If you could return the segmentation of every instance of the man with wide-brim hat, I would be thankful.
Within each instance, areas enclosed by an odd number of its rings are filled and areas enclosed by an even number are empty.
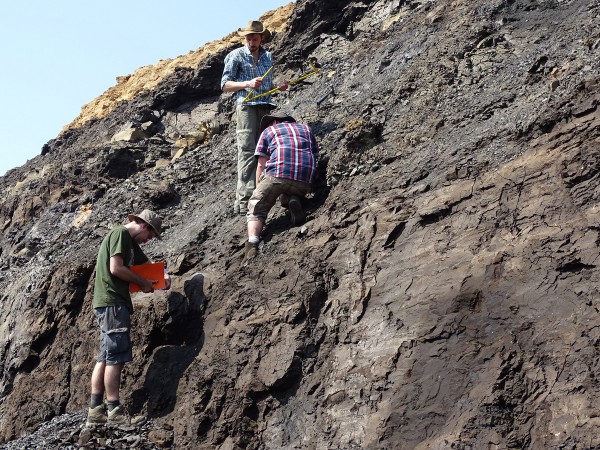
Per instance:
[[[256,148],[257,168],[256,173],[257,187],[250,198],[247,219],[248,240],[245,245],[245,253],[242,265],[247,264],[257,254],[261,236],[269,212],[279,198],[282,206],[288,209],[292,226],[304,223],[305,217],[302,202],[304,196],[312,191],[317,169],[318,147],[314,134],[307,124],[297,122],[291,115],[284,112],[266,114],[261,121],[261,133]]]
[[[133,306],[129,289],[129,283],[136,283],[144,293],[153,292],[153,280],[148,280],[133,272],[129,267],[150,262],[139,246],[154,238],[161,238],[162,220],[158,214],[146,208],[140,214],[128,214],[128,224],[117,226],[110,230],[101,243],[97,258],[93,300],[94,316],[100,328],[100,336],[99,353],[91,376],[91,394],[86,426],[107,425],[129,425],[134,422],[128,418],[120,401],[120,388],[121,374],[125,363],[132,361],[133,357],[130,335],[131,317]],[[165,274],[166,289],[170,287],[169,275]]]
[[[249,21],[245,28],[238,30],[238,35],[244,38],[244,46],[234,50],[226,56],[221,85],[222,91],[235,93],[236,105],[237,174],[237,182],[234,205],[234,214],[246,215],[248,201],[256,185],[255,179],[256,163],[254,156],[254,150],[260,132],[259,128],[262,117],[267,114],[275,107],[270,95],[251,98],[271,90],[273,86],[273,59],[272,54],[261,46],[270,38],[270,31],[259,21]],[[283,91],[287,89],[288,84],[285,80],[278,88]]]

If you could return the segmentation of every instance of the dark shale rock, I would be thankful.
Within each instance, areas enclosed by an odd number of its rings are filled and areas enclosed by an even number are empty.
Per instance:
[[[600,21],[600,5],[594,0],[532,1],[297,1],[285,32],[276,34],[269,46],[278,57],[277,75],[291,79],[305,72],[308,57],[317,60],[321,73],[276,96],[277,102],[316,130],[322,153],[317,188],[307,201],[307,224],[291,229],[281,207],[274,208],[258,255],[251,265],[241,267],[246,223],[230,214],[235,184],[235,129],[231,96],[219,94],[218,84],[227,48],[215,53],[195,69],[183,69],[101,118],[65,132],[44,146],[43,154],[0,178],[0,370],[0,440],[6,448],[248,448],[252,449],[339,448],[598,448],[600,305],[600,64],[597,25]],[[173,290],[134,298],[134,362],[125,369],[122,396],[132,414],[145,413],[151,420],[145,428],[121,434],[105,429],[82,431],[97,338],[91,308],[95,256],[104,233],[131,213],[149,206],[165,216],[165,238],[145,247],[154,260],[164,260],[173,276]],[[110,142],[112,136],[133,120],[145,125],[152,137],[135,142]],[[175,139],[201,128],[211,132],[171,162]]]

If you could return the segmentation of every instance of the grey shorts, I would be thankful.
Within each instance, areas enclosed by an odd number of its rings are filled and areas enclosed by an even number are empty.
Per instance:
[[[99,354],[97,360],[99,362],[106,362],[107,365],[114,365],[132,361],[132,346],[130,336],[130,311],[128,307],[124,306],[109,306],[94,309],[94,314],[100,329]]]

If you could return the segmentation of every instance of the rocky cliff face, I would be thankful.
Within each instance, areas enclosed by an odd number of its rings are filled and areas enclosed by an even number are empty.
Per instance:
[[[172,291],[135,297],[134,362],[125,369],[123,396],[131,413],[144,413],[170,430],[175,448],[591,448],[599,445],[600,242],[600,4],[595,0],[429,1],[300,1],[289,7],[269,47],[277,57],[276,75],[290,79],[305,73],[307,58],[317,59],[321,73],[275,98],[279,104],[316,130],[322,151],[318,189],[307,202],[308,223],[291,229],[282,208],[273,210],[258,258],[241,268],[246,223],[231,215],[235,177],[235,131],[232,99],[218,90],[223,61],[234,41],[206,50],[193,66],[181,65],[131,96],[78,120],[44,148],[40,156],[1,178],[0,296],[0,440],[6,442],[27,433],[54,416],[85,409],[96,344],[91,305],[95,257],[102,236],[128,214],[150,206],[167,218],[164,240],[145,247],[154,260],[166,260],[175,280]]]

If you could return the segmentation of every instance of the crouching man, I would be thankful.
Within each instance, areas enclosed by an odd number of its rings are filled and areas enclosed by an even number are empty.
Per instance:
[[[316,161],[319,154],[315,136],[308,125],[296,122],[291,116],[280,113],[265,115],[261,121],[261,133],[255,151],[257,162],[256,178],[257,186],[248,203],[247,223],[248,237],[245,247],[245,255],[242,265],[257,254],[261,235],[269,212],[279,197],[283,207],[288,207],[292,225],[304,223],[305,217],[301,202],[305,195],[312,191],[312,186],[316,173]]]
[[[132,361],[132,349],[130,337],[130,319],[133,309],[129,288],[131,282],[137,284],[143,292],[153,292],[153,282],[138,275],[129,269],[129,266],[148,263],[148,259],[139,246],[154,238],[160,238],[162,221],[157,214],[149,210],[144,210],[138,215],[128,215],[129,223],[113,228],[105,237],[100,246],[97,259],[93,303],[95,317],[100,329],[100,350],[91,378],[91,396],[86,425],[90,426],[103,424],[118,425],[127,425],[131,423],[120,403],[119,395],[122,371],[125,363]],[[165,274],[166,289],[170,287],[169,277]],[[106,395],[106,406],[103,402]]]

